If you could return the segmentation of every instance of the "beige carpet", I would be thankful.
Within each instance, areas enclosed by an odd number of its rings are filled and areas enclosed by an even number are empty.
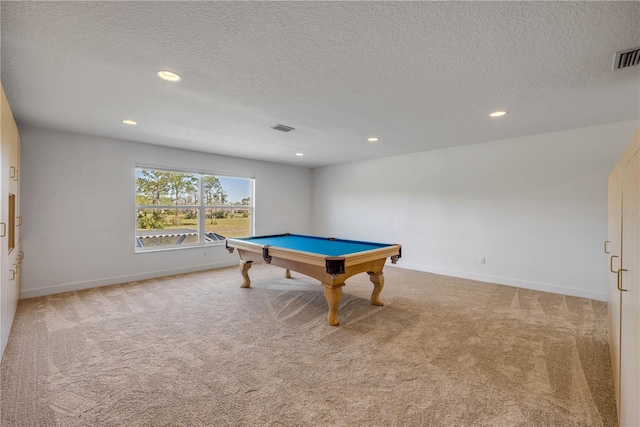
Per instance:
[[[283,269],[257,264],[251,269],[252,289],[240,289],[241,276],[235,267],[21,301],[1,368],[1,426],[533,426],[615,426],[615,407],[606,334],[606,303],[386,267],[383,307],[372,306],[368,299],[372,287],[365,273],[348,280],[339,310],[341,325],[333,328],[326,323],[327,308],[322,289],[316,281],[295,273],[292,279],[283,279]]]

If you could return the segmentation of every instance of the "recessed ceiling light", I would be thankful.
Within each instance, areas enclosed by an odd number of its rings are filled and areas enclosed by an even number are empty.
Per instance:
[[[123,118],[122,123],[129,125],[137,125],[137,122],[133,120],[128,119],[124,119]]]
[[[299,157],[303,156],[305,154],[301,153],[296,153],[295,155]]]
[[[369,140],[367,141],[372,142],[377,142],[379,139],[376,137],[371,137],[367,139]]]
[[[505,115],[506,113],[506,111],[496,111],[491,113],[490,112],[490,117],[500,117]]]
[[[181,77],[177,74],[171,71],[166,70],[162,70],[157,72],[157,74],[161,79],[172,82],[177,82],[181,80]]]

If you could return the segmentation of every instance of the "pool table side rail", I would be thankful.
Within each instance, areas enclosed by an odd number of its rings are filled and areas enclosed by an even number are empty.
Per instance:
[[[384,247],[389,246],[393,246],[393,244],[377,242],[371,242],[356,240],[344,239],[338,238],[317,236],[298,234],[292,234],[289,233],[285,234],[291,236],[308,238],[320,240],[326,240],[338,242],[350,243],[366,245],[371,246]],[[263,236],[266,237],[268,236]]]
[[[380,259],[390,257],[401,255],[401,245],[392,245],[352,254],[337,257],[321,255],[303,251],[275,247],[277,246],[264,245],[236,239],[227,239],[227,247],[233,247],[257,253],[263,253],[264,247],[268,248],[268,252],[271,257],[285,258],[303,263],[325,267],[327,258],[335,259],[338,258],[344,258],[346,267]]]

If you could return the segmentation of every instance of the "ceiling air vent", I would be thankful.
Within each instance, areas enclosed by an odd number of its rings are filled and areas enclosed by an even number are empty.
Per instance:
[[[294,130],[294,128],[280,124],[277,125],[272,127],[272,129],[273,129],[284,132],[289,132],[293,130]]]
[[[615,53],[615,59],[613,68],[614,70],[621,69],[640,64],[640,47],[628,50]]]

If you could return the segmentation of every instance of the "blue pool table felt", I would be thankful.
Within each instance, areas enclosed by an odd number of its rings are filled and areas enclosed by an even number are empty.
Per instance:
[[[280,248],[306,252],[326,256],[342,256],[387,247],[393,245],[388,244],[363,242],[337,239],[333,240],[323,237],[296,235],[283,235],[279,236],[272,236],[243,238],[237,239],[264,246],[268,245]]]

